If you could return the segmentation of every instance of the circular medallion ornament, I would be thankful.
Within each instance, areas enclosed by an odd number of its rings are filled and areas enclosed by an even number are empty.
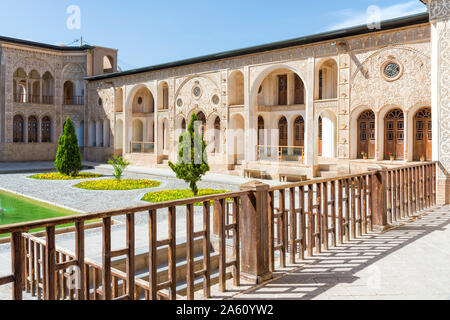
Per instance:
[[[217,105],[218,103],[219,105],[220,99],[218,95],[214,95],[212,98],[212,100],[213,104]]]
[[[389,60],[391,61],[386,61],[382,66],[382,73],[384,78],[388,81],[392,81],[396,80],[400,78],[403,72],[403,69],[401,65],[395,61]]]
[[[143,100],[142,97],[139,97],[138,99],[138,103],[139,105],[142,104]]]
[[[192,91],[193,94],[195,98],[199,98],[201,95],[201,91],[200,87],[196,86],[195,86]]]
[[[182,107],[183,103],[183,102],[181,98],[177,100],[177,105],[178,107]]]
[[[389,78],[395,78],[400,72],[400,66],[396,63],[391,62],[386,65],[384,71],[385,75]]]

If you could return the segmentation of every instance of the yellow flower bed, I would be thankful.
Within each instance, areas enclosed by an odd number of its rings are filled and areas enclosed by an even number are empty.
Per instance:
[[[177,189],[175,190],[167,190],[156,192],[151,192],[146,194],[142,199],[144,201],[155,203],[169,201],[173,200],[186,199],[193,198],[194,196],[193,192],[189,189]],[[227,193],[230,191],[226,190],[204,189],[199,189],[198,196],[202,196],[218,194]],[[201,203],[197,203],[194,205],[201,205]]]
[[[75,176],[67,176],[62,174],[58,172],[54,172],[50,173],[38,174],[30,176],[29,178],[40,180],[73,180],[88,179],[101,177],[103,176],[102,174],[86,173],[81,172],[79,173]]]
[[[162,183],[157,181],[138,179],[124,179],[120,180],[114,179],[104,179],[100,180],[87,181],[82,182],[74,186],[74,187],[82,189],[91,190],[129,190],[150,188],[157,187]]]

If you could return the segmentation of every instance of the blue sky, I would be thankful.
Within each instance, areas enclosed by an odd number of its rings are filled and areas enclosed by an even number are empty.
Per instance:
[[[225,0],[174,0],[170,1],[136,0],[121,1],[113,0],[25,0],[21,1],[8,1],[8,6],[2,6],[0,13],[0,35],[53,44],[69,44],[82,35],[89,44],[115,48],[119,49],[119,65],[123,70],[141,67],[218,52],[283,40],[366,23],[368,6],[375,5],[380,8],[382,20],[426,11],[426,7],[418,0],[314,0]],[[70,5],[77,5],[81,10],[81,29],[69,30],[65,24],[69,16],[66,11]]]

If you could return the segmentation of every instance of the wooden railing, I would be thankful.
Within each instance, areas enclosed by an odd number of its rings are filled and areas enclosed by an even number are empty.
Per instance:
[[[84,105],[84,96],[76,96],[72,97],[63,97],[63,104],[66,105]]]
[[[18,93],[14,95],[14,102],[21,103],[25,103],[46,104],[53,104],[54,102],[53,96],[42,95],[42,97],[39,95],[29,95]]]
[[[182,238],[186,244],[186,278],[185,290],[187,299],[194,299],[195,279],[200,279],[203,285],[203,297],[211,297],[211,268],[210,245],[215,241],[219,257],[219,289],[226,292],[227,269],[231,267],[234,284],[239,287],[241,275],[257,283],[270,279],[277,267],[276,259],[283,268],[288,262],[293,263],[368,233],[376,229],[385,229],[395,222],[411,216],[436,204],[436,162],[430,162],[343,176],[334,178],[318,179],[274,187],[258,182],[242,185],[239,192],[193,198],[105,212],[94,213],[18,224],[0,227],[0,235],[11,233],[11,252],[12,274],[0,278],[0,286],[12,283],[12,299],[22,299],[23,291],[30,293],[38,299],[55,300],[74,299],[117,299],[181,299],[177,281],[176,249]],[[142,212],[148,213],[148,277],[145,281],[135,276],[135,215]],[[85,221],[102,220],[102,263],[85,257]],[[75,223],[75,254],[55,246],[55,226]],[[111,225],[112,219],[119,216],[126,217],[126,246],[118,250],[111,250]],[[166,281],[158,281],[158,252],[160,247],[167,247],[168,257],[168,275]],[[79,271],[80,287],[75,290],[66,286],[64,279],[69,277],[68,268],[76,265]],[[156,217],[167,213],[167,237],[159,240]],[[202,259],[201,268],[194,268],[194,240],[202,242]],[[112,267],[112,258],[126,257],[125,272]],[[29,234],[29,230],[45,227],[45,240]],[[199,209],[196,215],[196,222],[200,214],[202,221],[200,230],[196,230],[194,222],[195,207]],[[183,223],[184,235],[177,234],[177,223]],[[181,209],[185,210],[185,219],[176,219]]]
[[[269,189],[269,234],[271,247],[270,254],[270,261],[271,271],[275,270],[275,253],[279,252],[280,267],[286,266],[286,257],[289,252],[290,263],[296,263],[296,257],[303,260],[307,251],[309,256],[351,240],[373,231],[374,225],[380,228],[386,228],[393,223],[409,217],[418,212],[436,204],[436,174],[437,164],[433,163],[415,164],[397,168],[373,171],[362,174],[355,174],[333,178],[312,180],[293,184],[274,187]]]
[[[130,144],[130,146],[132,153],[154,153],[155,149],[155,143],[153,142],[146,142],[132,141]]]
[[[186,208],[185,233],[187,250],[186,263],[186,290],[188,299],[194,299],[194,280],[202,277],[205,298],[210,296],[211,284],[210,245],[214,241],[210,226],[211,210],[218,225],[217,237],[219,256],[219,289],[226,291],[227,268],[233,268],[234,285],[240,285],[240,247],[239,236],[240,197],[246,192],[235,192],[219,195],[207,196],[106,212],[79,215],[18,224],[0,227],[0,234],[11,233],[11,248],[12,274],[0,278],[0,286],[9,283],[13,284],[13,298],[19,300],[23,297],[22,289],[39,299],[52,300],[77,299],[132,300],[140,298],[139,293],[143,291],[145,299],[177,299],[176,264],[175,257],[178,237],[176,232],[177,208]],[[147,212],[149,219],[149,277],[147,281],[135,278],[135,213]],[[102,218],[102,264],[85,258],[85,237],[84,226],[85,222]],[[55,245],[55,226],[75,223],[75,255]],[[113,217],[126,216],[126,247],[118,250],[111,250],[111,222]],[[157,248],[168,246],[169,257],[168,262],[169,280],[159,284],[156,274],[158,266]],[[157,217],[163,209],[168,209],[168,239],[157,239]],[[194,238],[203,240],[203,269],[194,272]],[[71,267],[77,267],[79,271],[80,288],[76,291],[67,287],[64,279],[69,276],[65,271]],[[203,226],[202,230],[194,230],[194,208],[198,206],[202,206]],[[117,257],[126,257],[126,273],[111,267],[111,259]],[[45,239],[38,238],[27,233],[30,229],[45,228]],[[226,207],[232,210],[233,222],[228,225]],[[226,245],[226,235],[231,231],[234,244]],[[227,200],[232,199],[232,205],[225,206]],[[118,292],[120,283],[122,291]]]

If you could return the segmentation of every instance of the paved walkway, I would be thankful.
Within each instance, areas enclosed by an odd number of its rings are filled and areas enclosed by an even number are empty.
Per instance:
[[[267,284],[251,290],[247,293],[234,295],[234,299],[286,299],[353,300],[424,299],[437,299],[450,300],[450,205],[434,210],[421,218],[380,235],[369,235],[333,249],[314,258],[308,258],[304,267],[288,266],[291,271]]]

